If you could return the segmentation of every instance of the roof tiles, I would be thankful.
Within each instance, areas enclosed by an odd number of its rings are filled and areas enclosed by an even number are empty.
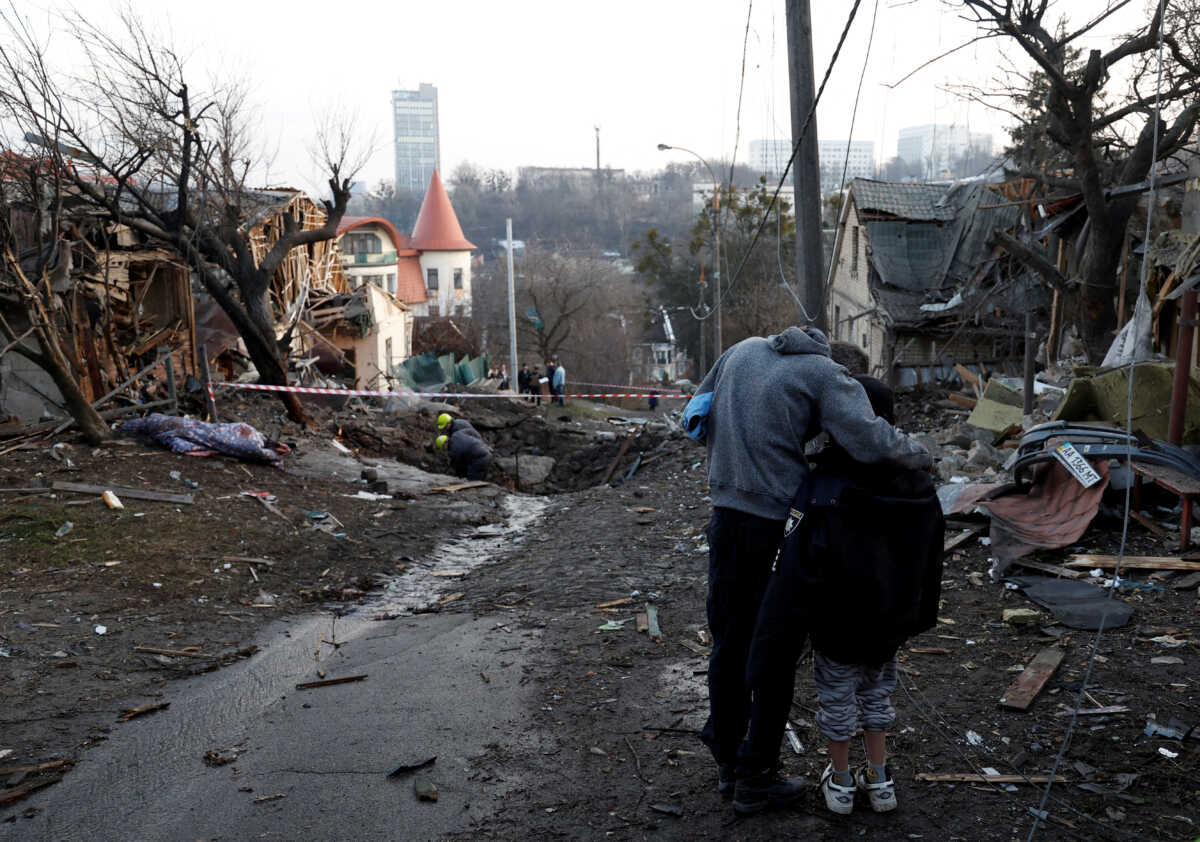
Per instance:
[[[437,170],[435,169],[428,189],[423,200],[411,240],[411,247],[423,251],[454,251],[473,250],[477,247],[467,240],[464,235]]]

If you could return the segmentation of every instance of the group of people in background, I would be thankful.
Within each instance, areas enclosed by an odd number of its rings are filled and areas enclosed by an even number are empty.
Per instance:
[[[542,396],[547,397],[552,404],[557,403],[560,407],[565,406],[565,369],[560,361],[546,360],[544,374],[540,371],[535,372],[528,363],[524,363],[518,373],[518,394],[529,395],[531,400],[540,405]]]

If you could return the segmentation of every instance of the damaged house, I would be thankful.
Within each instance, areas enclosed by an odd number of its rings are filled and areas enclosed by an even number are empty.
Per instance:
[[[910,385],[949,376],[955,363],[993,368],[1022,357],[1025,310],[1047,311],[1050,297],[1038,277],[989,244],[996,230],[1011,230],[1023,222],[1024,205],[1010,202],[991,186],[980,182],[947,185],[885,182],[857,178],[851,182],[839,221],[828,304],[832,338],[857,343],[868,355],[872,372],[898,385]]]
[[[169,390],[197,371],[196,326],[187,264],[175,253],[147,245],[133,229],[97,219],[85,210],[67,208],[62,213],[63,235],[50,258],[55,313],[60,341],[73,375],[86,401],[98,403],[138,374],[138,401],[160,407],[174,400]],[[7,416],[11,425],[27,425],[70,418],[59,390],[47,372],[18,352],[0,355],[0,422]],[[38,257],[34,213],[9,206],[9,219],[23,267],[31,270]],[[25,332],[30,326],[19,321],[8,325],[31,350],[37,350],[37,342]],[[164,356],[170,360],[170,377],[164,367],[147,368]],[[120,414],[119,408],[103,414]]]

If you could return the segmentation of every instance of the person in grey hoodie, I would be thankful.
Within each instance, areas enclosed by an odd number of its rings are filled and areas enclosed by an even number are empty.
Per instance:
[[[823,430],[857,462],[927,470],[931,465],[928,451],[874,414],[863,387],[831,359],[828,339],[816,328],[791,327],[776,335],[744,339],[723,353],[697,389],[697,394],[713,393],[705,427],[713,511],[708,528],[710,552],[707,616],[714,643],[708,673],[710,715],[701,735],[718,764],[718,791],[733,796],[734,811],[744,815],[796,801],[806,789],[803,780],[782,778],[777,771],[779,750],[794,689],[795,667],[751,688],[747,683],[747,659],[767,581],[782,540],[784,524],[793,497],[808,473],[804,444]],[[798,659],[804,630],[798,630],[793,653]]]

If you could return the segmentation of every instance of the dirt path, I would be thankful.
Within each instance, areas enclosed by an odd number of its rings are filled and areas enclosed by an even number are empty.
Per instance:
[[[201,485],[194,505],[136,504],[122,513],[65,499],[0,500],[0,547],[5,559],[0,595],[0,680],[3,684],[1,764],[67,763],[27,776],[33,785],[84,759],[64,783],[4,808],[0,839],[62,826],[86,814],[63,794],[101,750],[137,766],[196,690],[249,675],[282,644],[255,634],[272,617],[351,608],[405,566],[403,579],[436,581],[437,592],[423,608],[459,593],[434,616],[410,617],[395,606],[358,608],[359,617],[398,615],[371,623],[387,638],[335,649],[338,657],[372,674],[364,683],[322,690],[305,709],[294,693],[256,708],[241,726],[213,729],[213,746],[248,744],[245,774],[264,774],[241,798],[234,825],[156,824],[154,799],[113,801],[152,833],[235,838],[254,828],[286,838],[339,838],[314,832],[324,820],[386,813],[400,803],[429,823],[405,838],[530,839],[618,838],[1025,839],[1043,792],[1036,786],[917,781],[919,773],[1046,774],[1059,749],[1094,635],[1049,624],[1015,628],[1000,622],[1002,608],[1029,605],[1020,595],[986,579],[988,548],[973,540],[947,558],[940,627],[906,646],[893,752],[902,808],[889,818],[858,810],[850,819],[834,819],[811,797],[797,809],[740,823],[715,792],[714,767],[695,735],[706,714],[704,617],[706,492],[702,449],[676,438],[627,483],[549,498],[542,519],[517,536],[497,529],[513,512],[496,488],[382,501],[353,499],[355,476],[320,480],[303,472],[195,461],[134,447],[73,451],[74,471],[42,452],[17,452],[0,464],[0,485],[85,475],[185,492],[170,470]],[[1090,684],[1093,700],[1129,710],[1081,718],[1061,771],[1071,781],[1055,788],[1039,839],[1196,839],[1197,758],[1193,743],[1144,736],[1147,715],[1199,722],[1196,593],[1161,587],[1121,595],[1136,606],[1132,624],[1105,634]],[[448,796],[438,804],[416,804],[409,786],[377,779],[400,734],[420,733],[419,752],[440,755],[431,775]],[[1019,668],[1052,642],[1065,647],[1065,660],[1027,713],[1002,710],[997,703]],[[354,718],[372,694],[393,695],[409,712],[347,743],[313,727],[307,716]],[[803,664],[793,716],[804,753],[784,752],[789,772],[815,778],[826,763],[813,723],[814,693]],[[187,781],[237,783],[229,766],[210,771],[192,749],[160,752]],[[465,536],[461,575],[431,576],[452,562],[430,558],[435,543],[451,533]],[[296,783],[279,802],[253,802],[286,784],[265,774],[283,768],[316,781],[329,771],[328,787]],[[271,766],[269,762],[310,741],[322,765]],[[1111,552],[1114,522],[1101,520],[1085,537],[1089,551]],[[635,617],[650,602],[658,612],[661,641],[635,630]],[[171,701],[166,711],[116,724],[121,707]],[[344,527],[345,537],[311,528],[310,512],[328,512]],[[194,646],[205,658],[134,653],[136,645],[181,651]],[[1154,537],[1135,532],[1131,553],[1162,553]],[[419,636],[438,641],[432,660],[411,657]],[[171,804],[201,808],[210,801],[183,788]],[[241,490],[270,490],[280,517]],[[168,679],[233,664],[198,683]],[[386,838],[390,830],[362,824],[360,838]],[[328,441],[312,441],[305,448],[328,461]],[[276,564],[252,566],[226,557],[261,557]],[[69,518],[75,527],[60,539],[51,536]],[[80,752],[107,739],[113,746]],[[312,678],[321,663],[303,664]]]

